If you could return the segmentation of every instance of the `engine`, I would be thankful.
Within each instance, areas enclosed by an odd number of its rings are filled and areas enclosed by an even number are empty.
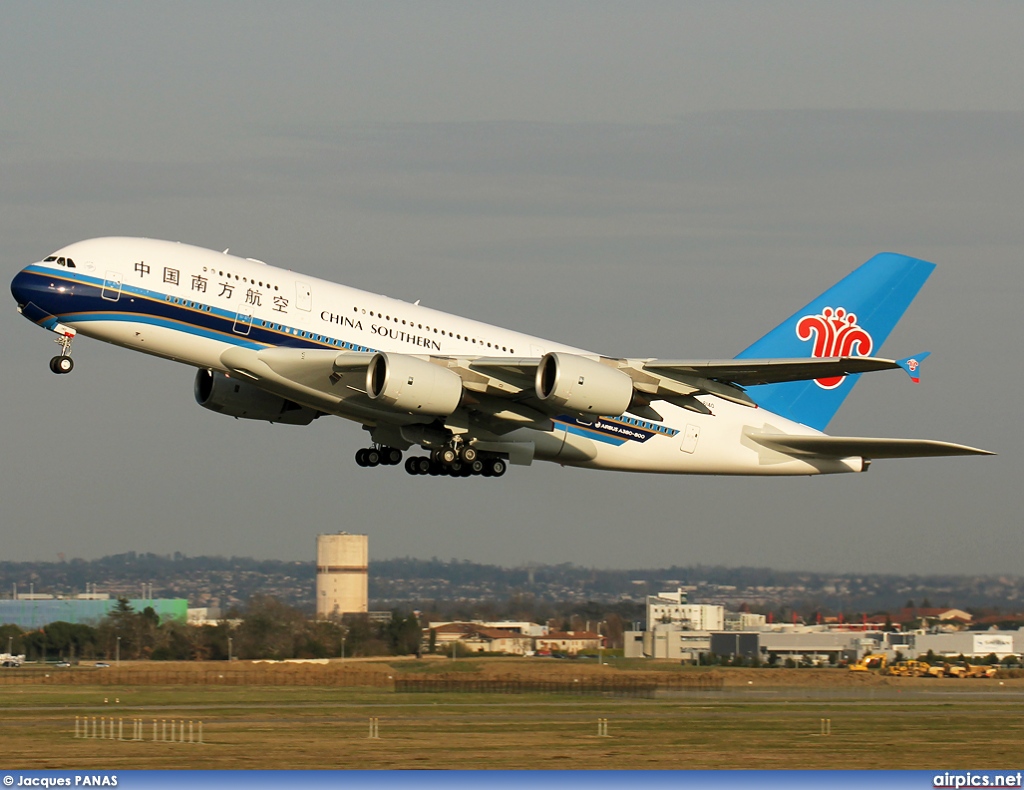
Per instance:
[[[319,416],[320,412],[267,392],[246,381],[231,378],[220,372],[200,369],[197,373],[194,385],[194,392],[197,403],[207,409],[233,417],[297,425],[307,425]]]
[[[366,391],[370,398],[398,411],[434,416],[449,416],[457,409],[462,398],[463,390],[461,377],[451,370],[411,356],[378,352],[371,360],[367,370]]]
[[[547,406],[572,412],[598,415],[617,416],[626,411],[633,397],[633,383],[631,378],[623,372],[587,358],[571,354],[552,352],[543,357],[537,371],[535,385],[537,397]]]

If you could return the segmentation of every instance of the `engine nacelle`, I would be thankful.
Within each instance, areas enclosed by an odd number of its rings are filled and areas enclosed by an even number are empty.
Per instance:
[[[200,369],[197,373],[194,385],[194,393],[197,403],[207,409],[233,417],[297,425],[307,425],[321,414],[317,411],[264,391],[247,381],[231,378],[220,372]]]
[[[463,395],[462,378],[451,370],[408,355],[377,352],[372,358],[367,369],[366,390],[370,398],[398,411],[434,416],[450,416],[458,407]]]
[[[537,398],[550,409],[563,409],[570,412],[610,416],[618,416],[626,411],[633,397],[633,383],[631,378],[621,371],[578,355],[556,352],[550,352],[543,357],[537,370],[535,384]]]

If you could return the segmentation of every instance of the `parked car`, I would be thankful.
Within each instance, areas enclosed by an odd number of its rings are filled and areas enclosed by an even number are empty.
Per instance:
[[[57,667],[69,667],[71,666],[70,662],[64,661],[63,660],[55,663],[56,668]]]
[[[106,662],[96,662],[94,666],[100,668],[109,668],[110,664]]]

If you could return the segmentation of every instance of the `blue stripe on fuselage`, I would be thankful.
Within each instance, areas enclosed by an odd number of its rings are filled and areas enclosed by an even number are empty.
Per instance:
[[[234,331],[239,313],[215,307],[200,301],[122,284],[118,300],[102,298],[104,279],[76,272],[60,272],[34,265],[25,268],[15,279],[20,298],[37,306],[44,312],[66,323],[110,321],[138,322],[251,348],[274,346],[308,348],[335,348],[342,350],[371,351],[375,349],[291,326],[281,321],[269,321],[254,317],[247,334]],[[66,283],[63,291],[53,285],[57,282]],[[281,318],[287,320],[288,314],[282,313]]]

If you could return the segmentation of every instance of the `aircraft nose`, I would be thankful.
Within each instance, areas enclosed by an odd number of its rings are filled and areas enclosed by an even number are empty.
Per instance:
[[[11,292],[19,308],[23,307],[32,299],[29,295],[29,275],[25,270],[21,270],[13,279],[11,283]]]
[[[49,321],[53,320],[50,310],[40,306],[41,303],[47,303],[46,295],[47,286],[41,285],[39,276],[24,269],[15,276],[11,283],[11,292],[17,304],[20,313],[34,323],[45,325]]]

